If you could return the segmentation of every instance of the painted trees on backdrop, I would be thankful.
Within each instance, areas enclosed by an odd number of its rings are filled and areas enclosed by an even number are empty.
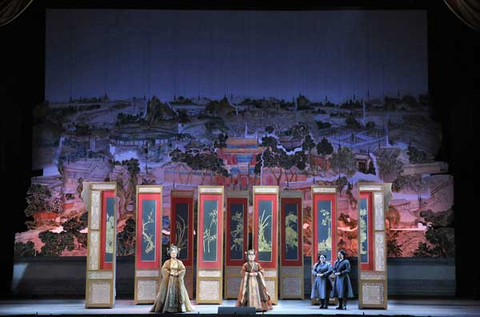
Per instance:
[[[338,151],[332,154],[331,165],[336,174],[338,175],[340,179],[341,174],[347,175],[351,175],[355,173],[356,169],[356,164],[353,151],[347,147],[343,147],[339,146]]]
[[[383,156],[377,160],[380,172],[380,176],[384,181],[391,182],[395,180],[397,176],[402,174],[403,170],[403,163],[399,160],[400,151],[396,151],[398,152],[388,154]]]
[[[317,155],[323,159],[323,161],[321,165],[320,163],[320,167],[325,173],[327,169],[326,159],[326,156],[332,154],[333,152],[333,147],[331,143],[324,137],[323,137],[320,142],[318,142],[316,146],[317,154]]]
[[[26,199],[27,201],[27,207],[24,212],[27,217],[33,216],[38,212],[48,212],[59,213],[63,212],[63,200],[58,197],[53,197],[50,189],[46,186],[38,184],[32,184],[28,190]],[[24,223],[31,229],[35,229],[38,225],[35,220],[29,220]]]
[[[202,175],[201,184],[203,184],[208,172],[210,174],[210,178],[212,181],[214,175],[221,175],[225,177],[229,177],[228,171],[225,169],[224,164],[222,159],[218,157],[216,152],[208,148],[205,148],[201,150],[190,150],[184,152],[177,148],[170,152],[169,156],[170,155],[172,162],[179,163],[183,163],[187,165],[192,171],[201,171]]]
[[[254,170],[257,175],[261,173],[262,168],[268,169],[269,171],[274,177],[278,186],[279,186],[283,175],[284,175],[287,183],[287,188],[289,187],[289,183],[296,175],[298,170],[304,171],[306,167],[307,157],[303,151],[300,151],[287,153],[283,147],[280,147],[276,138],[271,136],[262,137],[262,143],[259,145],[265,148],[263,152],[257,155],[257,163]]]
[[[312,151],[316,146],[316,144],[314,140],[310,134],[307,134],[303,140],[302,145],[302,150],[307,153],[308,153],[309,171],[312,175],[316,175],[316,166],[313,162],[313,158]]]
[[[226,142],[229,137],[227,134],[221,133],[217,135],[217,140],[214,141],[214,147],[219,149],[224,148],[228,147],[227,146]]]
[[[113,177],[115,178],[110,181],[116,181],[118,186],[117,187],[117,193],[119,197],[119,210],[121,215],[128,212],[133,212],[136,200],[136,186],[138,183],[138,175],[140,172],[140,165],[139,160],[135,158],[130,158],[132,159],[120,161],[115,161],[112,163],[116,166],[121,166],[120,172]]]
[[[69,251],[85,249],[87,245],[87,233],[80,232],[87,227],[88,221],[88,214],[84,211],[80,216],[71,218],[62,224],[64,230],[58,233],[47,230],[40,232],[38,236],[42,243],[41,252],[36,255],[41,256],[61,256],[64,251]]]

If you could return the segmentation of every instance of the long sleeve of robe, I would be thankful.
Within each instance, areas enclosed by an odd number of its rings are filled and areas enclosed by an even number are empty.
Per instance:
[[[150,311],[153,312],[159,312],[163,313],[168,312],[186,312],[193,311],[184,283],[184,278],[186,271],[182,261],[175,259],[168,259],[161,268],[162,279],[156,299],[153,306]]]
[[[252,265],[248,262],[243,265],[241,272],[242,278],[239,293],[236,304],[237,307],[244,306],[251,307],[255,307],[257,311],[263,311],[272,310],[273,308],[271,304],[264,277],[264,271],[260,264],[254,261]],[[255,276],[249,276],[252,272],[259,273]]]
[[[315,298],[324,299],[332,297],[331,295],[332,287],[330,279],[330,274],[333,272],[331,264],[325,262],[324,264],[319,263],[319,264],[315,266],[312,270],[312,275],[315,277],[313,282],[311,294],[311,299]],[[322,277],[317,276],[317,274],[323,274]]]
[[[334,287],[333,292],[333,296],[340,299],[347,298],[353,298],[353,291],[350,280],[349,276],[350,268],[350,262],[346,259],[340,261],[337,259],[334,264],[333,269],[333,273],[339,273],[341,274],[335,277]]]

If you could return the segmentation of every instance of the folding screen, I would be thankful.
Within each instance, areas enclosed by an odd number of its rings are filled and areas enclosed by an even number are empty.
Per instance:
[[[161,276],[160,271],[162,260],[161,254],[162,246],[162,185],[137,185],[136,214],[136,240],[135,263],[135,275],[134,300],[136,304],[145,303],[153,303],[156,297]]]
[[[221,186],[198,186],[198,204],[197,257],[196,300],[196,304],[209,303],[221,304],[223,296],[223,285],[222,281],[223,277],[223,239],[224,231],[223,220],[224,188]]]
[[[385,210],[388,210],[389,201],[391,196],[391,183],[358,183],[358,238],[358,280],[359,296],[358,305],[360,309],[365,308],[380,308],[387,309],[387,250],[385,232]]]
[[[112,182],[83,182],[83,188],[82,195],[88,214],[88,240],[87,257],[86,280],[86,297],[85,308],[98,307],[113,308],[115,300],[115,278],[116,256],[116,238],[117,216],[116,191],[116,183]]]
[[[253,231],[252,235],[253,243],[253,247],[257,253],[256,261],[260,263],[265,270],[265,280],[268,291],[271,296],[271,300],[272,304],[278,304],[278,248],[278,204],[279,186],[253,186],[253,200],[254,204],[253,219]]]
[[[224,298],[237,298],[241,281],[241,269],[245,261],[245,257],[244,252],[246,252],[248,247],[248,219],[249,195],[249,191],[226,191],[226,210],[225,229],[226,235],[225,240],[225,271],[226,269],[225,279]]]
[[[280,194],[281,205],[280,228],[281,235],[280,242],[281,253],[280,274],[280,298],[293,298],[304,299],[304,280],[303,255],[302,248],[303,244],[302,223],[303,215],[302,211],[303,191],[282,191]]]
[[[325,254],[328,262],[334,263],[337,252],[336,238],[337,234],[337,227],[336,223],[337,215],[337,201],[336,197],[337,191],[336,187],[332,186],[312,186],[312,230],[313,234],[312,239],[312,267],[316,263],[319,253]]]
[[[337,252],[336,241],[337,228],[336,224],[337,212],[336,187],[330,186],[312,186],[312,229],[313,233],[312,252],[312,265],[316,262],[318,254],[321,253],[325,254],[328,261],[332,263],[335,261]]]
[[[194,256],[194,214],[193,210],[194,206],[194,190],[171,190],[170,219],[170,242],[176,245],[181,249],[177,257],[182,261],[186,269],[186,273],[184,278],[185,286],[190,298],[193,298],[193,294]]]

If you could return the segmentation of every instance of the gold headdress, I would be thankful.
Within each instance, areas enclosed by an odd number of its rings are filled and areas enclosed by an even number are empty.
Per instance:
[[[179,254],[181,249],[179,249],[176,245],[172,244],[171,243],[170,247],[167,248],[167,253],[169,256],[172,251],[173,251],[177,253],[177,255]]]

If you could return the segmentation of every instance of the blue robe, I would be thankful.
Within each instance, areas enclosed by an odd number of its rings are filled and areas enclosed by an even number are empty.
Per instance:
[[[341,274],[335,277],[334,287],[333,292],[333,297],[340,299],[349,298],[353,298],[353,292],[349,276],[350,268],[350,264],[348,260],[344,259],[340,261],[337,259],[333,266],[333,274],[338,272]]]
[[[312,269],[311,273],[315,278],[312,287],[311,295],[311,299],[317,298],[322,299],[330,298],[332,294],[331,295],[332,287],[331,282],[329,277],[332,272],[332,268],[329,263],[325,262],[324,264],[319,263]],[[317,276],[317,273],[324,274],[322,277]]]

